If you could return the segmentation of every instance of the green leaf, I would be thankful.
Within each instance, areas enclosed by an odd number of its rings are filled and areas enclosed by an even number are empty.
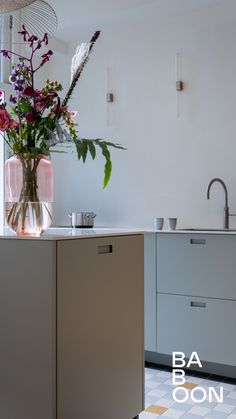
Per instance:
[[[106,145],[114,148],[126,150],[127,149],[119,144],[114,143],[105,141],[101,139],[97,139],[93,141],[98,144],[101,143],[106,144]]]
[[[85,163],[87,155],[88,149],[88,145],[87,140],[82,140],[82,145],[81,152],[83,163]]]
[[[93,160],[95,159],[96,155],[96,149],[93,143],[93,141],[88,141],[88,145],[90,154]]]
[[[80,160],[82,155],[82,142],[79,140],[75,140],[76,149],[77,153],[78,160]]]
[[[20,103],[21,111],[24,113],[26,113],[30,111],[30,106],[28,102],[27,102],[23,99],[22,98]]]
[[[105,141],[101,138],[93,139],[78,138],[73,140],[76,146],[77,154],[79,159],[82,157],[84,163],[86,161],[88,150],[93,160],[94,160],[96,156],[96,146],[100,148],[105,159],[104,173],[103,188],[106,188],[109,182],[111,176],[112,170],[112,164],[110,154],[108,147],[111,147],[124,150],[127,149],[119,144],[116,144],[111,142]]]
[[[108,149],[106,144],[104,142],[100,142],[98,143],[102,150],[102,153],[105,158],[106,161],[104,169],[104,174],[103,189],[105,189],[109,182],[111,176],[112,168],[112,163],[110,157],[110,153]]]

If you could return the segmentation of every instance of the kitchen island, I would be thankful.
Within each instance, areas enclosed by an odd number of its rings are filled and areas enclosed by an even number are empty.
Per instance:
[[[138,231],[111,229],[89,230],[53,229],[39,238],[23,238],[8,234],[0,236],[0,329],[1,333],[0,352],[0,418],[10,419],[133,419],[144,409],[143,381],[144,377],[143,328],[143,234]]]

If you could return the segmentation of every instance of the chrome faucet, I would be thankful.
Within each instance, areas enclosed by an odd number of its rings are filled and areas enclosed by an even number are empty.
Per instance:
[[[210,181],[210,182],[207,189],[207,199],[211,198],[210,197],[210,190],[213,183],[218,182],[221,184],[224,190],[225,194],[225,198],[224,215],[224,229],[229,229],[229,217],[230,213],[229,215],[228,199],[228,192],[225,183],[219,178],[215,178]]]

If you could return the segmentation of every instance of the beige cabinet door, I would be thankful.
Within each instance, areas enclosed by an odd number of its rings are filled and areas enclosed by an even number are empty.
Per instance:
[[[110,237],[96,239],[92,238],[59,241],[57,245],[57,373],[58,380],[57,395],[58,404],[57,419],[131,419],[140,413],[143,409],[143,316],[143,235]]]
[[[0,239],[0,264],[1,268],[0,279],[0,419],[56,419],[56,326],[56,302],[55,298],[56,282],[56,244],[49,241],[25,239]]]

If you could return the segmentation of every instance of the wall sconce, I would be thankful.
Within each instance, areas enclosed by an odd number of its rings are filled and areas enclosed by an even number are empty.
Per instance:
[[[114,95],[111,91],[110,86],[110,69],[108,66],[106,74],[107,80],[107,92],[106,96],[107,108],[107,126],[111,126],[110,125],[111,120],[110,122],[111,117],[110,112],[110,104],[113,103],[114,103]]]
[[[184,89],[184,82],[182,81],[183,77],[183,59],[180,53],[176,53],[175,62],[175,66],[176,88],[176,116],[179,117],[180,117],[180,100],[179,93],[183,91]]]
[[[107,102],[109,103],[113,103],[114,101],[114,97],[113,93],[107,93],[106,98]]]
[[[184,90],[184,82],[182,81],[176,81],[176,91],[179,91],[177,92],[182,91]]]

